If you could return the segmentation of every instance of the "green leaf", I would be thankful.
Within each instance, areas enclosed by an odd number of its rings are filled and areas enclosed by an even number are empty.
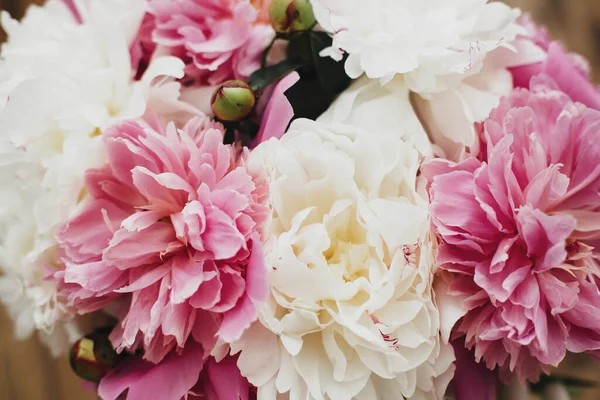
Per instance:
[[[314,120],[324,112],[330,106],[334,99],[334,96],[326,91],[323,87],[317,75],[313,73],[311,74],[302,74],[301,79],[284,93],[291,105],[294,111],[294,119],[299,118],[306,118]]]
[[[260,69],[253,73],[249,78],[248,83],[252,90],[257,91],[263,89],[294,71],[295,71],[304,65],[304,63],[300,61],[295,61],[288,59],[272,66]]]
[[[329,57],[324,57],[320,56],[320,52],[324,49],[330,47],[332,43],[332,38],[325,32],[310,31],[310,43],[315,70],[321,84],[327,93],[334,95],[339,93],[348,87],[351,82],[351,78],[347,76],[344,67],[345,59],[338,62]]]

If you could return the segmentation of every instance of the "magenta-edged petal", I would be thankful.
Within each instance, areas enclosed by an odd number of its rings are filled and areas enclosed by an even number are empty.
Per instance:
[[[156,365],[132,356],[102,379],[98,388],[98,394],[102,400],[115,400],[128,389],[125,400],[172,399],[180,399],[187,395],[198,380],[205,363],[203,348],[198,344],[190,343],[182,354],[173,353]]]
[[[272,138],[281,138],[284,134],[288,126],[294,115],[294,111],[285,94],[286,91],[299,81],[300,77],[297,72],[293,72],[285,77],[275,84],[272,94],[261,118],[260,128],[256,138],[253,143],[253,147]]]
[[[195,324],[193,325],[191,333],[195,341],[202,344],[206,350],[205,355],[207,356],[214,347],[218,338],[217,334],[222,318],[220,315],[204,311],[198,310],[196,314]]]
[[[498,378],[494,372],[487,369],[483,362],[476,362],[473,352],[465,349],[464,342],[456,341],[453,344],[456,359],[455,363],[456,367],[456,371],[452,383],[455,395],[457,400],[495,400],[498,383]]]
[[[213,391],[215,396],[214,400],[224,400],[228,399],[243,400],[248,400],[250,386],[247,380],[241,374],[236,364],[237,357],[227,357],[218,363],[211,359],[208,361],[206,367],[208,382]]]

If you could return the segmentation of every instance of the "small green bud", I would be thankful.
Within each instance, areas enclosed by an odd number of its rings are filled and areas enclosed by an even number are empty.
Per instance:
[[[119,355],[115,352],[109,339],[107,330],[98,330],[86,336],[75,343],[72,347],[70,353],[70,364],[75,373],[81,378],[87,381],[98,383],[111,369],[115,367],[119,360]]]
[[[220,85],[214,92],[211,98],[211,108],[215,116],[220,120],[226,122],[234,122],[239,121],[247,117],[251,112],[255,104],[255,96],[251,88],[245,82],[237,80],[230,80]]]
[[[312,6],[309,0],[273,0],[270,6],[269,15],[271,23],[275,31],[279,33],[289,33],[310,30],[316,23],[313,11]]]

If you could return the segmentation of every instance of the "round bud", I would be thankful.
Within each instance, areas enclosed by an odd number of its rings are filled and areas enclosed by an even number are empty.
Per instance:
[[[77,341],[72,347],[70,353],[70,364],[75,373],[81,378],[87,381],[98,383],[111,369],[115,367],[120,357],[114,350],[108,336],[110,330],[102,329],[94,332]]]
[[[272,0],[269,12],[270,21],[275,31],[279,33],[289,33],[310,30],[316,23],[315,17],[313,11],[312,6],[309,0]]]
[[[214,92],[211,98],[211,108],[215,116],[220,120],[224,122],[234,122],[239,121],[245,118],[251,113],[256,101],[255,96],[251,88],[245,82],[237,80],[230,80],[220,85]]]

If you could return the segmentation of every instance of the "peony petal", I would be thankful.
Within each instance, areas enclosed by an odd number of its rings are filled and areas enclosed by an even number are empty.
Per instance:
[[[145,400],[153,398],[162,399],[179,399],[187,395],[198,380],[206,360],[203,355],[203,350],[201,346],[191,342],[180,356],[174,352],[157,365],[132,357],[128,359],[102,379],[98,388],[98,394],[102,400],[115,400],[128,389],[126,400]]]
[[[286,91],[299,81],[300,77],[297,72],[293,72],[280,80],[275,86],[265,110],[262,116],[259,131],[253,143],[253,147],[267,141],[272,138],[281,138],[284,134],[288,126],[294,115],[294,111],[285,94]]]

